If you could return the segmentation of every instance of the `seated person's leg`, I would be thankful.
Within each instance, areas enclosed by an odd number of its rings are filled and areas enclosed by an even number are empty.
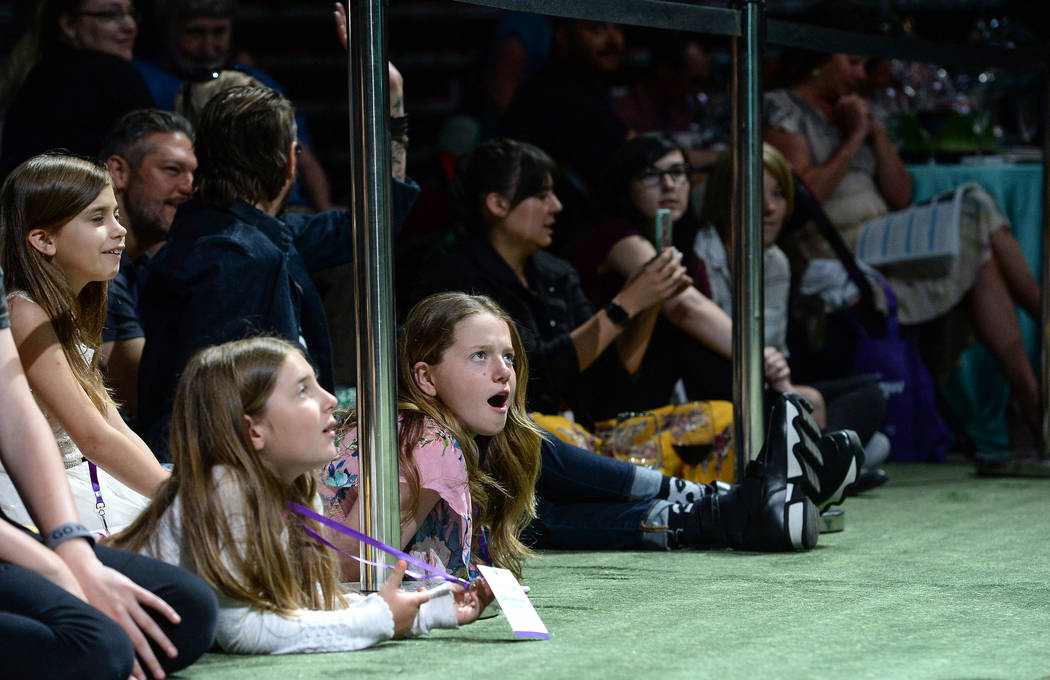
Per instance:
[[[827,426],[824,430],[829,432],[844,429],[851,429],[856,431],[862,443],[868,442],[881,424],[885,409],[885,399],[877,383],[872,380],[861,377],[848,377],[839,379],[818,382],[812,386],[823,394],[827,408]]]
[[[0,561],[0,637],[4,642],[3,677],[22,678],[42,678],[61,677],[72,668],[90,669],[90,676],[96,678],[128,678],[136,656],[131,641],[116,622],[59,586],[30,570]]]
[[[558,504],[542,499],[537,504],[537,518],[527,528],[523,536],[524,542],[536,548],[589,550],[602,549],[639,549],[647,547],[667,548],[667,525],[646,528],[651,508],[656,504],[668,505],[666,501],[604,502]]]
[[[96,545],[96,553],[102,563],[122,573],[136,583],[157,595],[172,607],[181,616],[181,622],[175,626],[165,618],[146,608],[178,651],[178,656],[172,660],[151,638],[150,643],[157,658],[166,672],[170,673],[189,666],[211,647],[215,635],[218,607],[214,591],[199,577],[187,571],[158,560],[129,552]]]
[[[543,500],[553,503],[585,503],[624,502],[659,498],[679,502],[691,502],[712,491],[704,485],[664,475],[660,471],[641,467],[571,445],[545,431],[541,452],[541,470],[537,485],[537,493]]]

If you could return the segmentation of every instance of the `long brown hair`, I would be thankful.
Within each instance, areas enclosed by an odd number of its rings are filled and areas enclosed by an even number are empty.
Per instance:
[[[33,229],[42,229],[55,234],[93,202],[104,188],[112,184],[106,168],[95,161],[68,155],[52,153],[35,156],[25,161],[11,172],[0,190],[0,259],[4,272],[4,286],[8,292],[21,290],[46,311],[74,375],[98,410],[104,415],[111,401],[97,365],[106,309],[107,281],[90,282],[75,296],[60,267],[29,243],[28,236]],[[90,363],[78,347],[81,342],[94,351],[94,358]]]
[[[490,297],[455,292],[446,292],[429,296],[415,305],[407,316],[399,344],[398,375],[399,410],[404,420],[399,437],[399,465],[418,497],[419,485],[412,452],[422,433],[424,417],[429,417],[455,436],[460,445],[467,468],[470,494],[478,525],[487,530],[489,556],[494,565],[510,569],[520,578],[524,559],[534,554],[520,541],[521,532],[535,516],[535,485],[540,467],[541,433],[529,417],[525,408],[528,371],[525,351],[513,321]],[[418,361],[437,365],[454,340],[454,332],[459,321],[474,314],[491,314],[507,323],[512,341],[517,384],[504,429],[494,437],[471,437],[457,418],[439,398],[426,395],[415,381],[413,368]]]
[[[250,439],[246,416],[261,416],[274,389],[280,365],[291,355],[302,350],[283,340],[265,336],[229,342],[202,350],[191,359],[180,378],[175,399],[171,430],[172,476],[163,483],[149,507],[128,528],[111,539],[115,546],[136,551],[152,543],[162,517],[179,500],[185,557],[196,572],[216,590],[236,600],[264,610],[288,614],[297,609],[333,609],[346,604],[338,586],[336,562],[331,552],[292,523],[284,509],[287,500],[311,507],[318,487],[315,474],[302,474],[289,484],[281,481],[262,462]],[[243,505],[243,520],[250,523],[251,537],[233,533],[215,474],[217,466],[234,479]],[[304,523],[318,533],[317,522],[303,519]]]

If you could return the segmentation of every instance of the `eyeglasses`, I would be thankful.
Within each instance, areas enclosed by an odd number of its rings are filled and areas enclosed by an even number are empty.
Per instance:
[[[670,179],[671,183],[679,187],[687,181],[691,172],[691,167],[687,164],[676,164],[664,169],[653,167],[648,168],[637,175],[636,178],[643,186],[650,187],[655,187],[660,185],[664,177]]]
[[[122,21],[126,17],[130,17],[134,22],[138,22],[140,16],[138,10],[133,7],[125,8],[118,6],[113,6],[107,9],[95,11],[80,11],[75,13],[76,16],[85,16],[98,19],[101,21],[115,23]]]

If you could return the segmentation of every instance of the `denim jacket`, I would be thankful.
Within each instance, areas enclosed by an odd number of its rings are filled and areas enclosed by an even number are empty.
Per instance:
[[[200,349],[232,340],[259,334],[272,334],[302,345],[317,369],[319,383],[330,391],[333,387],[332,347],[321,298],[309,274],[351,261],[354,247],[350,213],[343,211],[329,211],[313,215],[289,215],[279,220],[238,199],[229,209],[207,206],[195,199],[181,206],[167,242],[152,261],[142,289],[139,312],[146,339],[139,375],[138,431],[160,460],[168,460],[168,433],[174,394],[184,364]],[[396,233],[418,194],[418,185],[392,182],[393,227]]]

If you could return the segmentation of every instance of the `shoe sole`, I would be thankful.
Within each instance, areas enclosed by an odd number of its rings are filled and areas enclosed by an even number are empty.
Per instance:
[[[785,513],[785,527],[787,528],[791,547],[797,551],[809,550],[817,546],[819,538],[820,528],[819,524],[820,516],[816,506],[810,498],[803,498],[802,500],[787,504],[784,509]]]
[[[822,511],[833,505],[839,505],[844,501],[847,491],[859,478],[860,466],[863,462],[863,447],[860,442],[858,435],[852,430],[840,431],[847,436],[848,442],[847,448],[850,454],[850,460],[847,472],[837,489],[825,500],[818,505],[818,510]]]

